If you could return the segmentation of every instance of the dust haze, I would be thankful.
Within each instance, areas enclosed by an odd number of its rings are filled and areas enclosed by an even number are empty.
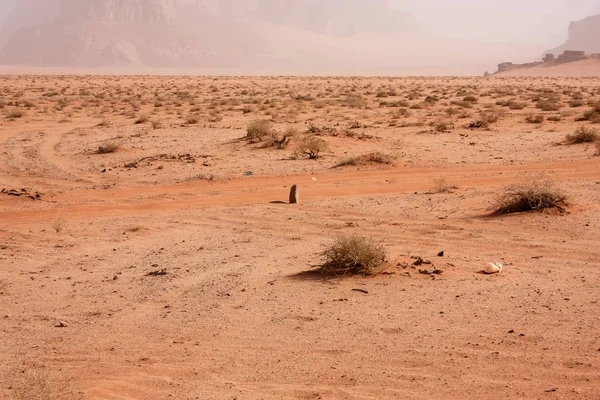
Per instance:
[[[94,69],[199,72],[266,74],[478,74],[495,70],[497,64],[504,61],[527,62],[539,59],[545,50],[560,46],[567,40],[569,23],[599,13],[599,0],[560,0],[523,2],[515,0],[500,2],[461,0],[450,3],[438,0],[331,0],[327,1],[221,0],[122,0],[4,0],[0,6],[0,65],[40,68]]]

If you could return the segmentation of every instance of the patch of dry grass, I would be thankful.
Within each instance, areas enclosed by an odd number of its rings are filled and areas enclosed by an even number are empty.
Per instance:
[[[334,242],[321,253],[323,263],[317,267],[324,273],[339,275],[346,275],[350,274],[371,275],[380,272],[387,259],[387,253],[382,243],[370,237],[354,234],[336,238]]]
[[[502,193],[498,195],[494,201],[493,206],[494,210],[498,213],[511,213],[532,211],[536,210],[541,211],[548,209],[555,208],[562,210],[568,197],[562,191],[557,188],[553,182],[542,177],[535,177],[527,180],[521,183],[507,186]]]

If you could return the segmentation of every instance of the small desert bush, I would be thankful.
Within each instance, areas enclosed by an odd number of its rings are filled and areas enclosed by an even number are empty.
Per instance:
[[[452,124],[446,121],[443,121],[440,120],[432,122],[431,126],[432,126],[435,132],[442,133],[448,133],[452,127]]]
[[[559,101],[555,99],[549,98],[551,99],[545,99],[541,100],[538,102],[537,107],[543,111],[559,111],[561,107],[561,105]]]
[[[589,121],[593,123],[600,123],[600,102],[598,102],[594,104],[592,109],[586,111],[583,115],[581,119]]]
[[[570,107],[574,108],[584,106],[585,104],[586,103],[582,100],[578,99],[576,99],[569,101],[569,103]]]
[[[596,144],[596,151],[594,155],[595,156],[600,156],[600,142],[599,142],[597,143]]]
[[[13,109],[6,114],[6,117],[9,119],[16,119],[21,118],[25,115],[23,111],[18,109]]]
[[[520,110],[524,109],[527,105],[526,103],[522,102],[512,101],[512,100],[507,103],[507,105],[510,110]]]
[[[432,193],[448,193],[455,189],[458,189],[458,186],[449,182],[444,178],[438,178],[434,179],[433,184]]]
[[[112,140],[107,140],[100,145],[97,150],[96,153],[101,154],[105,154],[112,153],[116,151],[120,148],[122,144],[120,141]]]
[[[322,152],[326,151],[328,148],[328,143],[324,140],[320,138],[313,135],[307,135],[302,138],[297,142],[295,151],[294,152],[294,157],[299,158],[307,155],[310,159],[316,159],[320,157]]]
[[[153,129],[159,129],[163,128],[163,125],[161,121],[159,120],[154,120],[150,122]]]
[[[584,126],[580,126],[580,127],[576,129],[574,133],[566,136],[566,144],[572,144],[589,143],[598,141],[599,137],[597,132],[595,129]]]
[[[274,130],[273,129],[265,141],[265,147],[275,147],[278,149],[283,149],[287,147],[291,142],[299,133],[297,129],[293,127],[288,127],[282,134]]]
[[[141,114],[137,119],[135,122],[135,124],[143,124],[149,121],[149,119],[148,115],[144,114]]]
[[[563,118],[559,115],[555,115],[547,117],[548,121],[556,122],[560,122],[562,119]]]
[[[339,275],[355,274],[370,275],[379,272],[383,266],[387,258],[387,253],[382,243],[372,238],[354,234],[356,235],[339,236],[321,255],[323,262],[318,268],[325,273]]]
[[[247,128],[246,139],[250,141],[251,143],[263,141],[264,140],[271,135],[273,130],[271,121],[267,120],[255,120],[250,123]]]
[[[193,125],[198,124],[199,120],[200,122],[200,118],[199,116],[194,114],[187,117],[185,123],[188,125]]]
[[[502,193],[495,198],[493,206],[496,212],[501,213],[508,213],[523,212],[537,210],[542,211],[548,209],[557,208],[561,211],[567,198],[565,194],[555,187],[554,183],[550,180],[538,177],[524,182],[506,187]]]
[[[526,122],[529,123],[535,124],[539,124],[543,123],[545,119],[544,115],[540,114],[527,114],[525,118]]]
[[[397,155],[392,155],[380,152],[372,152],[363,155],[347,158],[341,160],[334,166],[335,168],[347,166],[355,166],[367,164],[378,164],[393,165],[397,159]]]

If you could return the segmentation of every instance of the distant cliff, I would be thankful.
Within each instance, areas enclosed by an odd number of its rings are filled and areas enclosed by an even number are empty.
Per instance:
[[[592,16],[579,21],[571,22],[569,29],[569,37],[565,44],[554,49],[546,51],[545,54],[551,54],[558,55],[567,50],[584,51],[589,54],[600,53],[600,14],[598,15]]]

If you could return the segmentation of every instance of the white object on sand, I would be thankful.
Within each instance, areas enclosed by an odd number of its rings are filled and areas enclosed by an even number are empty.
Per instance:
[[[503,269],[504,265],[501,263],[488,263],[488,264],[483,271],[484,273],[489,274],[493,274],[500,273]]]

